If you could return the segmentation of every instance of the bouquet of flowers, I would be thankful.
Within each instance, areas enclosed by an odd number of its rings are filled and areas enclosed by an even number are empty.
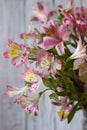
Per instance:
[[[37,116],[39,110],[38,106],[40,97],[46,92],[50,90],[51,92],[49,95],[52,105],[54,105],[59,108],[57,112],[61,120],[67,119],[69,124],[73,117],[76,112],[76,111],[80,110],[87,109],[87,9],[83,6],[78,7],[74,7],[74,3],[73,0],[71,0],[68,7],[65,8],[63,5],[58,5],[57,9],[55,10],[51,10],[47,8],[47,6],[42,3],[38,2],[34,9],[33,8],[34,15],[31,19],[32,22],[37,22],[39,23],[37,28],[35,27],[34,29],[30,29],[28,33],[21,33],[20,36],[21,39],[29,41],[28,42],[28,44],[19,44],[9,39],[8,42],[7,48],[5,53],[3,54],[5,58],[10,58],[13,65],[18,68],[23,66],[23,64],[26,64],[26,71],[21,74],[22,79],[25,81],[25,85],[23,88],[19,88],[8,85],[7,86],[7,92],[4,94],[10,97],[16,96],[15,101],[15,102],[21,105],[24,110],[29,114],[32,113]],[[43,83],[45,85],[44,90],[38,92],[39,88],[42,84]],[[31,40],[32,38],[32,42],[31,44]]]

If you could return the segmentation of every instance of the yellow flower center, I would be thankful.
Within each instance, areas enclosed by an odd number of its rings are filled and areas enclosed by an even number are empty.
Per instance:
[[[26,78],[25,79],[27,82],[31,82],[35,80],[36,76],[33,72],[29,72],[26,74]]]
[[[59,117],[61,118],[63,115],[64,112],[64,118],[68,118],[67,117],[69,113],[70,112],[66,111],[58,110],[57,112]]]
[[[64,114],[64,116],[66,119],[69,114],[69,112],[67,110]]]
[[[34,12],[36,16],[41,17],[42,17],[41,13],[37,10],[34,11]]]
[[[20,48],[17,44],[13,43],[12,43],[10,47],[13,49],[18,50],[20,50]]]
[[[61,118],[63,113],[63,111],[59,110],[57,112],[59,117]]]
[[[18,56],[19,54],[20,49],[21,50],[19,46],[14,43],[12,43],[10,47],[12,49],[8,51],[9,58],[14,58]]]
[[[52,59],[50,58],[44,57],[41,62],[40,65],[42,68],[46,66],[50,66],[51,62]]]
[[[34,48],[31,49],[31,53],[33,53],[35,55],[37,55],[38,51],[38,49]]]

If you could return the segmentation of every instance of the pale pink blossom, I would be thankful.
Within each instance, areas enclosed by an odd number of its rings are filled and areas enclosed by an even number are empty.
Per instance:
[[[76,7],[75,12],[76,10],[76,16],[84,21],[86,21],[87,19],[87,8],[83,6],[79,6],[81,7]]]
[[[22,33],[20,34],[20,38],[25,40],[32,39],[36,40],[37,39],[38,40],[38,44],[42,43],[42,36],[40,32],[39,33],[38,29],[34,28],[34,31],[31,30],[29,33]]]
[[[75,51],[69,58],[72,59],[85,58],[87,57],[86,50],[86,46],[83,45],[81,40],[79,40],[77,44],[77,47]]]
[[[73,69],[76,70],[78,69],[78,78],[81,82],[86,83],[87,83],[87,58],[83,58],[81,59],[76,59],[74,62],[73,67],[74,65]]]
[[[62,62],[59,60],[54,60],[54,61],[51,65],[50,72],[55,75],[57,72],[57,71],[62,69]]]
[[[62,108],[57,111],[58,115],[59,116],[61,121],[62,121],[67,118],[67,117],[71,111],[73,107],[71,104],[69,105],[63,106]]]
[[[62,66],[62,64],[60,60],[54,59],[54,55],[52,53],[44,52],[42,54],[38,56],[37,61],[37,65],[39,65],[41,67],[43,75],[47,76],[45,75],[49,76],[50,74],[55,75],[58,70],[61,70]]]
[[[21,105],[22,107],[25,111],[26,112],[29,114],[33,113],[36,117],[37,115],[39,110],[38,107],[38,103],[41,95],[37,94],[36,96],[31,97],[27,95],[24,95],[17,97],[15,102]]]
[[[11,58],[12,60],[12,64],[16,66],[17,67],[21,67],[23,64],[28,62],[28,58],[29,52],[30,49],[27,47],[25,45],[16,43],[10,40],[8,40],[8,42],[7,51],[2,55],[6,58]]]
[[[75,70],[80,69],[84,70],[85,67],[87,67],[86,63],[86,59],[82,58],[80,59],[76,59],[73,64],[73,69]]]
[[[30,85],[29,92],[33,93],[34,92],[38,89],[42,82],[42,80],[39,74],[39,71],[37,71],[31,66],[29,67],[28,67],[26,72],[22,73],[22,79],[24,79],[27,83],[28,84]]]
[[[52,104],[56,106],[60,107],[62,108],[58,109],[57,114],[58,112],[58,116],[59,116],[61,121],[62,121],[67,118],[68,115],[71,111],[73,107],[73,105],[67,103],[69,103],[69,98],[66,96],[58,96],[58,101],[52,101]],[[59,92],[64,91],[59,87],[58,87],[58,91],[61,91]]]
[[[43,23],[45,23],[51,18],[55,15],[56,11],[54,10],[50,10],[50,11],[46,8],[47,7],[43,5],[45,4],[43,4],[39,2],[38,2],[36,7],[34,7],[33,11],[35,16],[33,17],[32,17],[31,21],[39,21]]]
[[[11,97],[15,96],[22,95],[29,89],[28,86],[22,87],[24,88],[19,88],[8,85],[7,86],[7,92],[4,93],[5,95]]]

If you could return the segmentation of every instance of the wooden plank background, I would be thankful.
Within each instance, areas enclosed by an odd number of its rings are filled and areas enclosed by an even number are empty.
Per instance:
[[[68,125],[66,121],[62,122],[60,122],[58,117],[56,113],[56,108],[50,104],[50,103],[49,99],[47,95],[44,95],[40,102],[40,111],[38,117],[33,117],[35,116],[31,115],[29,117],[25,115],[24,111],[17,105],[16,106],[13,102],[13,99],[8,98],[3,96],[3,94],[6,90],[6,85],[8,84],[19,87],[22,87],[24,84],[20,77],[20,73],[24,71],[24,68],[18,69],[17,69],[11,65],[10,60],[5,60],[2,55],[5,50],[7,43],[8,38],[9,38],[16,41],[17,42],[21,42],[23,41],[19,39],[18,35],[22,32],[27,31],[28,23],[29,18],[32,16],[32,11],[31,13],[32,8],[35,4],[38,1],[36,0],[0,0],[0,130],[78,130],[82,130],[82,112],[78,112],[75,116],[72,122]],[[70,0],[55,0],[55,5],[62,4],[67,5],[69,1]],[[79,5],[83,3],[83,5],[86,5],[87,4],[87,0],[75,0],[75,5]],[[51,0],[42,0],[47,2],[49,1],[52,6],[53,1]]]

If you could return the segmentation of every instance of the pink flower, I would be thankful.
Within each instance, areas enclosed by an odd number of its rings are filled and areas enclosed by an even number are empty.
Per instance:
[[[86,50],[86,46],[83,45],[81,40],[79,40],[77,46],[76,50],[75,51],[69,58],[70,59],[75,59],[82,58],[86,58],[87,57]]]
[[[60,26],[56,23],[51,23],[52,25],[51,26],[53,27],[48,28],[50,30],[48,32],[51,32],[49,33],[50,35],[51,36],[47,36],[43,38],[44,49],[47,50],[51,49],[51,48],[55,47],[59,55],[62,56],[64,53],[65,55],[64,46],[64,40],[65,42],[68,38],[70,32],[68,31],[70,30],[66,29],[68,28],[63,25]],[[50,31],[51,28],[53,30]],[[45,30],[47,30],[46,28]]]
[[[75,70],[80,69],[85,70],[83,69],[87,67],[86,64],[86,59],[82,58],[80,59],[76,59],[73,64],[73,69]]]
[[[32,103],[25,108],[25,110],[28,114],[29,113],[33,112],[36,117],[38,114],[39,109],[38,111],[38,106],[37,102],[33,102],[35,103]]]
[[[59,116],[61,121],[62,121],[67,118],[67,117],[71,111],[73,106],[71,105],[67,105],[69,106],[64,106],[60,109],[57,111],[58,115]]]
[[[58,53],[58,55],[62,56],[63,55],[65,54],[64,47],[64,46],[63,42],[61,42],[57,39],[50,37],[46,37],[43,39],[44,45],[45,50],[48,50],[54,47],[55,47]]]
[[[74,68],[72,69],[77,70],[78,68],[78,78],[81,82],[86,83],[87,83],[87,58],[84,58],[80,59],[76,59],[74,62],[74,66],[73,64]]]
[[[86,21],[87,19],[87,8],[83,6],[79,7],[76,7],[76,11],[75,9],[76,13],[76,16],[84,21]]]
[[[62,121],[67,118],[68,115],[71,111],[73,107],[73,105],[72,104],[68,104],[69,102],[69,98],[66,96],[58,96],[58,101],[52,101],[52,104],[56,106],[61,107],[57,112],[59,117],[60,117],[61,122]],[[59,87],[57,88],[59,93],[60,90],[60,92],[64,90],[63,89]]]
[[[49,68],[49,67],[54,60],[54,57],[52,53],[44,52],[42,54],[38,56],[37,61],[38,65],[43,68]]]
[[[29,67],[28,67],[26,72],[22,73],[22,77],[27,83],[27,85],[28,83],[30,87],[29,88],[29,92],[33,93],[34,92],[36,91],[41,84],[42,82],[42,80],[40,76],[38,71],[34,70],[35,69],[31,66]]]
[[[28,62],[28,57],[29,51],[30,49],[24,45],[22,44],[18,44],[14,42],[13,42],[10,40],[8,40],[8,42],[7,51],[3,54],[5,58],[11,58],[12,60],[12,64],[16,66],[17,67],[21,67],[23,64]]]
[[[33,11],[35,15],[36,16],[32,17],[31,21],[39,21],[43,23],[46,23],[49,19],[55,15],[56,11],[54,10],[50,10],[52,11],[47,10],[47,9],[42,3],[38,2],[37,5],[33,10]]]
[[[22,88],[18,88],[8,85],[7,86],[7,92],[4,93],[5,95],[11,97],[20,95],[24,95],[22,94],[25,93],[28,89],[28,87],[26,86]]]
[[[86,36],[87,30],[87,17],[86,19],[78,17],[76,21],[76,28],[77,32],[81,35],[79,36],[82,37],[82,38]]]
[[[51,65],[50,72],[55,75],[57,71],[62,69],[62,62],[59,60],[54,60],[54,61]]]
[[[58,29],[59,27],[58,22],[55,22],[51,20],[49,21],[48,22],[48,23],[42,25],[41,28],[44,32],[45,33],[50,36],[55,37],[55,38],[58,37]]]
[[[20,104],[25,111],[26,112],[29,114],[33,113],[35,116],[37,115],[39,110],[38,109],[38,103],[41,95],[37,94],[36,96],[32,97],[25,95],[20,96],[16,99],[16,103]]]
[[[60,60],[55,60],[53,54],[52,53],[44,52],[42,54],[38,56],[37,60],[37,64],[41,67],[42,71],[42,74],[46,76],[49,76],[50,74],[55,75],[57,71],[57,70],[61,70],[62,66],[62,64]]]
[[[74,7],[74,0],[70,0],[68,5],[66,6],[68,7],[65,7],[61,5],[58,6],[58,10],[59,8],[62,12],[63,14],[63,11],[66,11],[64,10],[69,11],[71,10],[72,11]]]
[[[64,16],[63,20],[63,24],[68,25],[69,29],[73,32],[75,28],[77,34],[81,35],[79,36],[83,38],[85,35],[86,37],[87,29],[87,21],[86,23],[87,19],[87,8],[83,7],[83,6],[75,8],[76,9],[72,8],[66,8],[66,9],[60,6],[60,9],[62,13]]]
[[[31,38],[35,40],[38,39],[38,41],[39,45],[42,41],[42,36],[40,32],[39,33],[38,29],[34,28],[34,31],[30,31],[29,33],[22,33],[20,34],[20,38],[26,40],[31,39]]]

